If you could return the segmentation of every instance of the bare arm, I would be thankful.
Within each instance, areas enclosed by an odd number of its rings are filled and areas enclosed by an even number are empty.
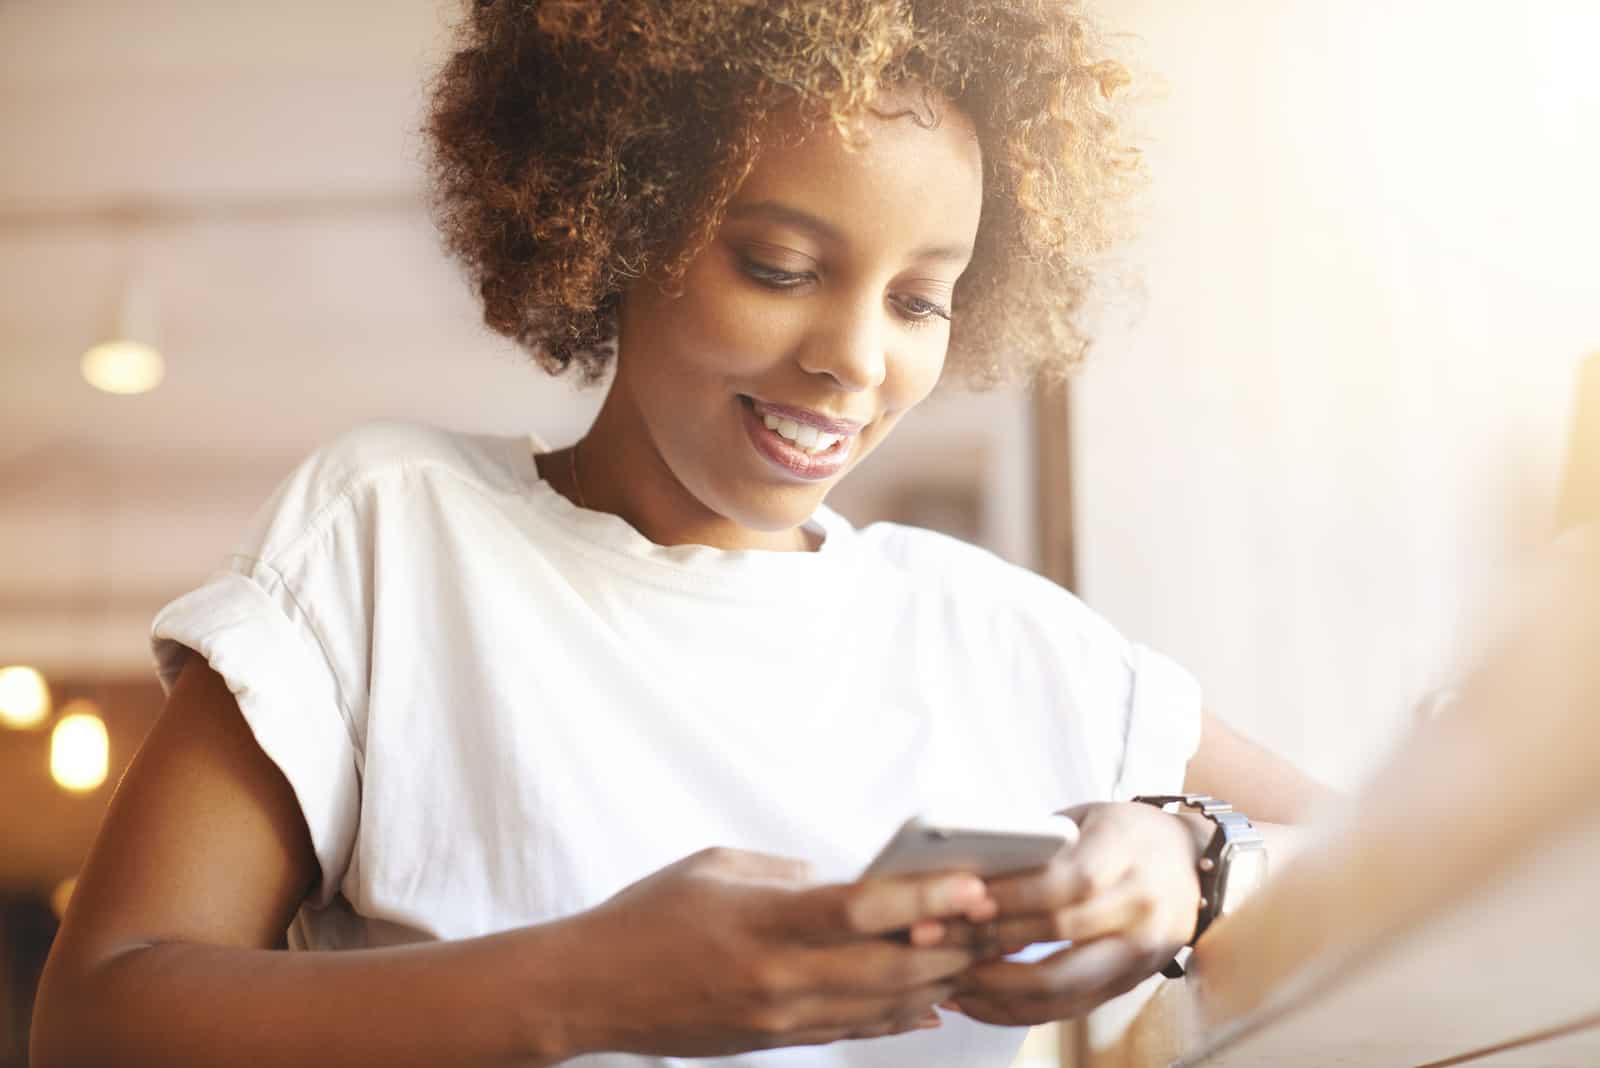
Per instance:
[[[272,951],[319,872],[306,827],[287,781],[257,745],[226,685],[198,656],[186,666],[161,718],[118,788],[44,972],[34,1017],[32,1060],[35,1065],[124,1064],[198,1065],[241,1060],[257,1064],[396,1065],[552,1063],[560,1058],[560,985],[547,961],[561,958],[561,924],[452,943],[334,953]]]
[[[1184,784],[1185,792],[1210,794],[1227,800],[1248,815],[1265,837],[1275,873],[1304,846],[1308,832],[1299,826],[1338,800],[1339,795],[1274,754],[1231,729],[1211,713],[1204,712],[1200,747],[1189,763]],[[1207,822],[1195,816],[1202,849],[1212,830]]]
[[[1236,732],[1208,711],[1203,716],[1199,749],[1189,763],[1184,783],[1184,792],[1209,794],[1225,799],[1255,820],[1281,824],[1306,823],[1314,814],[1337,800],[1339,795],[1274,754]]]

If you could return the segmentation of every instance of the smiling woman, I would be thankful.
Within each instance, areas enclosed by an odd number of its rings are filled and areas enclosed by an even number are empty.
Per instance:
[[[981,152],[970,122],[953,110],[936,126],[912,122],[913,94],[889,92],[850,143],[832,126],[817,126],[801,135],[792,115],[773,116],[759,134],[771,147],[757,156],[714,238],[687,265],[671,293],[646,283],[634,287],[620,303],[616,374],[603,409],[573,463],[547,458],[546,478],[577,465],[590,505],[621,516],[655,542],[691,541],[727,548],[791,548],[805,545],[802,527],[833,482],[867,457],[904,414],[929,395],[940,376],[949,339],[952,294],[972,254],[983,197]]]
[[[651,0],[621,6],[568,0],[535,4],[498,0],[477,5],[462,29],[461,48],[439,75],[431,126],[440,222],[482,293],[488,325],[522,342],[544,366],[557,371],[575,362],[597,375],[609,360],[621,295],[640,277],[676,283],[718,231],[730,204],[763,154],[823,123],[844,133],[875,110],[929,125],[956,111],[981,147],[984,227],[957,292],[950,346],[952,363],[975,382],[1025,376],[1036,365],[1063,369],[1081,356],[1086,340],[1071,325],[1089,282],[1085,261],[1108,242],[1119,202],[1134,175],[1134,155],[1120,139],[1108,99],[1128,78],[1123,66],[1096,53],[1096,32],[1076,4],[1042,0],[922,0],[918,2]],[[879,93],[896,85],[913,91],[887,107]],[[929,160],[911,167],[925,179],[939,176]]]
[[[654,540],[784,548],[832,481],[864,458],[940,378],[948,354],[955,376],[979,384],[1065,371],[1087,345],[1073,323],[1088,286],[1087,259],[1107,242],[1110,217],[1133,172],[1109,111],[1108,94],[1126,78],[1120,65],[1093,56],[1091,27],[1072,7],[1048,3],[711,3],[480,5],[462,29],[463,47],[440,75],[431,125],[439,217],[450,244],[477,282],[489,326],[516,339],[549,371],[578,366],[593,381],[616,360],[617,380],[580,457],[550,457],[544,472],[587,471],[585,498],[623,517]],[[652,461],[689,492],[687,499],[642,501],[632,475]],[[802,425],[835,435],[829,424],[861,424],[824,456],[794,443]],[[650,428],[650,457],[629,454],[617,428],[638,422]],[[743,433],[786,480],[744,466]],[[715,472],[692,459],[695,451],[719,461]]]
[[[1197,928],[1207,827],[1128,798],[1179,791],[1202,738],[1199,687],[1179,666],[1119,634],[1065,590],[962,542],[888,523],[857,530],[823,500],[954,367],[971,381],[1068,366],[1083,349],[1071,326],[1123,167],[1103,98],[1120,69],[1091,59],[1087,26],[1060,0],[953,2],[493,0],[473,6],[438,85],[432,124],[440,223],[478,285],[489,325],[521,341],[545,370],[612,378],[594,427],[572,448],[395,423],[362,426],[316,452],[287,479],[221,572],[159,613],[151,637],[169,705],[119,788],[51,955],[35,1027],[34,1063],[213,1063],[219,1050],[248,1063],[672,1065],[675,1058],[724,1055],[749,1068],[1008,1064],[1028,1025],[1078,1014],[1152,975]],[[888,833],[918,810],[956,814],[976,828],[1024,824],[1070,805],[1082,840],[1045,866],[981,879],[967,870],[863,877]],[[1074,943],[1021,962],[1004,954],[1066,939]]]

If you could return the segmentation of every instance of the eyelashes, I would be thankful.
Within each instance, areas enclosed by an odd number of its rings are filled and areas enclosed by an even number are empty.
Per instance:
[[[913,321],[920,322],[936,318],[940,318],[951,322],[952,314],[949,308],[918,297],[901,297],[900,303],[907,308],[909,318]]]
[[[759,284],[767,288],[782,291],[796,290],[816,280],[813,272],[793,272],[771,267],[752,260],[742,259],[740,265],[742,272]],[[895,305],[904,321],[912,325],[926,325],[937,319],[951,321],[952,313],[950,308],[920,297],[912,296],[894,296],[890,299]]]

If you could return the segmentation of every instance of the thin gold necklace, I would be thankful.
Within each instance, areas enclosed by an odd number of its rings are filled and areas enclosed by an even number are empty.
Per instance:
[[[578,446],[576,442],[569,451],[569,466],[578,506],[582,509],[587,509],[579,477],[576,459]]]

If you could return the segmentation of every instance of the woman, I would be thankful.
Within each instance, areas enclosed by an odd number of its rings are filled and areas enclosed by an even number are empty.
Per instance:
[[[494,2],[475,6],[437,87],[431,119],[440,218],[496,329],[519,340],[545,369],[613,379],[595,426],[570,450],[395,424],[363,427],[316,454],[284,484],[226,571],[163,610],[152,635],[170,703],[116,794],[40,988],[37,1063],[656,1064],[655,1058],[748,1053],[748,1065],[1007,1064],[1021,1039],[1021,1025],[1080,1013],[1153,973],[1195,932],[1204,823],[1125,801],[1133,794],[1212,789],[1262,818],[1292,818],[1316,788],[1201,716],[1197,686],[1175,665],[1125,640],[1064,591],[973,548],[904,527],[853,529],[821,502],[948,373],[980,381],[1066,366],[1083,348],[1070,321],[1126,167],[1103,103],[1121,70],[1091,58],[1086,25],[1055,0],[976,3]],[[902,818],[926,807],[1037,815],[1070,805],[1082,845],[1043,870],[986,882],[961,874],[858,881],[863,863]],[[1035,964],[998,958],[1025,945],[1074,941]]]

